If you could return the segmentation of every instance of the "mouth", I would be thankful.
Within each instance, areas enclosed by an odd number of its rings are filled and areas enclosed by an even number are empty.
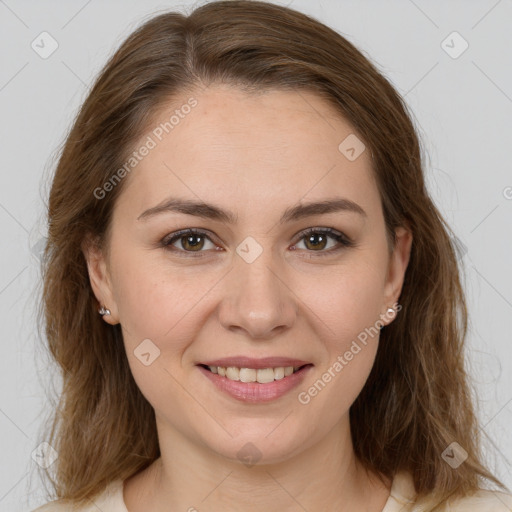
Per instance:
[[[257,359],[244,357],[232,357],[195,364],[198,369],[217,390],[235,400],[249,404],[267,403],[288,395],[291,391],[302,383],[314,365],[310,363],[296,359],[274,357],[270,358]]]
[[[237,381],[245,383],[252,383],[267,384],[272,382],[281,380],[291,375],[299,372],[307,367],[312,366],[311,362],[302,365],[290,366],[283,366],[260,368],[241,367],[231,366],[223,366],[200,364],[197,365],[212,373],[232,381]]]

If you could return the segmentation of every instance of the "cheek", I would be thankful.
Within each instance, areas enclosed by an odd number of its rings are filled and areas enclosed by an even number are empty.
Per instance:
[[[206,273],[188,272],[166,264],[165,258],[153,258],[143,251],[118,251],[116,260],[119,271],[115,275],[116,300],[122,326],[127,332],[131,344],[146,338],[154,339],[156,342],[171,337],[179,343],[180,333],[187,322],[188,317],[193,316],[195,306],[201,302],[215,282],[214,276],[210,276]]]
[[[342,349],[348,340],[354,338],[366,328],[372,327],[379,318],[382,308],[385,277],[385,262],[375,259],[365,258],[365,255],[356,255],[348,265],[333,267],[322,275],[316,275],[314,279],[308,278],[303,278],[300,296],[307,298],[305,301],[307,305],[325,325],[326,331],[335,338],[334,345],[341,344]]]
[[[385,278],[386,261],[379,258],[371,258],[368,254],[360,255],[351,261],[351,263],[330,272],[328,276],[317,276],[317,285],[315,294],[309,294],[307,305],[321,322],[317,322],[323,334],[318,333],[322,339],[324,352],[318,373],[320,377],[306,392],[305,401],[314,397],[317,406],[331,421],[335,421],[341,411],[347,411],[364,385],[373,365],[378,346],[380,331],[380,318]],[[331,408],[335,401],[336,409]]]
[[[168,410],[170,405],[183,410],[187,405],[189,399],[180,386],[183,356],[202,325],[200,315],[206,295],[218,279],[213,276],[184,273],[158,262],[152,262],[147,255],[119,251],[117,260],[120,271],[115,276],[115,290],[126,353],[133,377],[142,393],[156,410]]]
[[[322,334],[321,362],[317,366],[316,377],[300,390],[299,402],[307,407],[313,407],[315,414],[321,416],[325,425],[332,425],[339,421],[340,415],[347,413],[361,391],[373,366],[378,347],[380,331],[379,317],[381,302],[382,279],[378,278],[379,274],[367,271],[333,275],[324,293],[310,298],[310,304],[313,311],[322,321]]]

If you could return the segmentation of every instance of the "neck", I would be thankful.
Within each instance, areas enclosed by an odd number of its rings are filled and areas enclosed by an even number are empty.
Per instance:
[[[159,512],[178,510],[193,512],[204,510],[218,512],[232,509],[235,503],[237,512],[252,512],[255,508],[269,512],[290,512],[299,510],[344,512],[351,510],[381,512],[389,494],[390,482],[382,483],[376,476],[365,471],[358,462],[353,451],[347,417],[345,422],[336,426],[318,443],[280,462],[258,463],[249,467],[237,460],[228,459],[193,441],[174,429],[159,425],[161,456],[146,470],[128,481],[125,490],[125,502],[130,512],[150,509]]]

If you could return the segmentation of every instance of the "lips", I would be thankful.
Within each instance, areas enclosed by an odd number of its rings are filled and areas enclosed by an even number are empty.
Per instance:
[[[228,357],[202,361],[196,364],[201,373],[219,390],[237,400],[248,403],[263,403],[279,399],[288,393],[302,382],[314,365],[307,361],[299,359],[286,357],[276,357],[254,358],[243,356]]]
[[[246,358],[229,358],[209,361],[215,365],[198,364],[196,365],[200,373],[210,381],[221,392],[239,401],[252,404],[269,402],[283,397],[302,383],[314,366],[310,364],[299,365],[304,361],[287,358],[267,358],[258,360]],[[235,363],[239,364],[263,366],[265,368],[250,368],[250,366],[235,367],[231,366],[223,367],[215,366],[219,363],[228,365]],[[288,364],[298,362],[298,366],[275,367],[274,364]],[[256,373],[257,382],[253,381]],[[217,368],[217,372],[210,370]]]

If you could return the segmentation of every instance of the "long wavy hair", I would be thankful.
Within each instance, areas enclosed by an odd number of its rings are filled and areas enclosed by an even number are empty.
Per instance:
[[[450,496],[464,496],[479,488],[484,479],[502,485],[484,466],[472,393],[465,368],[463,346],[467,330],[467,311],[452,233],[426,191],[419,138],[410,111],[390,83],[360,51],[341,35],[311,17],[291,9],[259,1],[231,0],[210,2],[193,10],[188,16],[173,11],[154,15],[133,32],[111,57],[95,81],[64,142],[51,186],[48,204],[48,236],[43,258],[43,296],[39,317],[51,356],[61,369],[62,389],[44,438],[59,454],[57,461],[42,474],[51,481],[56,498],[80,505],[104,490],[114,479],[126,479],[146,468],[160,456],[154,412],[133,379],[126,356],[120,327],[105,324],[97,312],[98,303],[91,288],[82,246],[89,234],[105,247],[114,204],[129,176],[100,198],[93,192],[107,183],[127,159],[161,107],[180,93],[216,83],[232,84],[247,91],[272,90],[313,91],[330,103],[352,125],[373,155],[373,170],[379,187],[387,230],[392,241],[395,228],[406,224],[413,234],[411,255],[400,299],[402,309],[396,320],[383,329],[375,363],[364,388],[350,409],[350,424],[356,456],[367,469],[390,478],[403,469],[411,474],[419,497],[435,497],[439,502]],[[468,452],[468,459],[454,471],[440,455],[455,440]]]

